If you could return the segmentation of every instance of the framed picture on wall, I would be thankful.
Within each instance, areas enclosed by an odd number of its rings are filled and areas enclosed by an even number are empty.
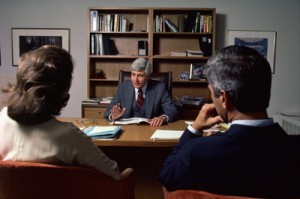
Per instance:
[[[64,29],[46,28],[48,29],[42,28],[12,28],[12,62],[14,66],[18,65],[18,61],[20,56],[25,52],[38,48],[44,45],[54,45],[59,46],[63,48],[68,51],[70,50],[70,29]]]
[[[274,73],[274,68],[275,56],[276,36],[276,32],[274,31],[255,31],[233,30],[229,30],[228,33],[228,45],[241,45],[245,46],[250,47],[256,50],[267,59],[270,64],[272,73]]]

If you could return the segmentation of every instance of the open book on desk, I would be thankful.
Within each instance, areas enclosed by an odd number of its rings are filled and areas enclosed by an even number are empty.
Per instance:
[[[146,123],[150,124],[150,119],[146,118],[137,117],[133,117],[131,118],[125,118],[119,119],[114,121],[113,124],[121,125],[124,124],[122,125],[133,124],[137,124]]]
[[[156,130],[153,134],[150,139],[155,141],[156,140],[179,140],[182,135],[184,131],[182,130],[163,130],[157,129],[159,130]]]
[[[87,128],[82,131],[88,136],[94,139],[116,139],[119,135],[121,131],[121,126],[91,126]]]

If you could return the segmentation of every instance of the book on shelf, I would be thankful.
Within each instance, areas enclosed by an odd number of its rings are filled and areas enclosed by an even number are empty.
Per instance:
[[[93,32],[99,31],[99,20],[98,11],[96,10],[91,10],[90,13],[90,30]]]
[[[118,51],[115,45],[115,44],[114,40],[110,39],[109,37],[104,34],[91,34],[91,49],[90,51],[91,55],[114,55],[118,54]]]
[[[165,130],[157,129],[150,138],[150,139],[155,141],[156,140],[179,140],[182,135],[184,131],[182,130]]]
[[[179,14],[178,17],[178,31],[180,32],[184,32],[185,28],[185,26],[186,16],[183,14]]]
[[[187,53],[194,54],[202,54],[203,56],[203,52],[200,50],[186,50]]]
[[[165,32],[165,21],[164,16],[156,15],[154,21],[153,20],[154,24],[153,24],[154,26],[154,32]]]
[[[165,23],[169,28],[172,32],[178,32],[178,28],[176,27],[174,23],[173,23],[168,19],[163,20],[165,21]]]
[[[185,32],[193,32],[195,26],[196,16],[197,15],[196,12],[190,12],[187,17],[186,23],[184,27],[185,27]]]
[[[187,57],[203,57],[204,55],[204,54],[200,49],[199,51],[193,50],[187,50],[183,52],[181,52],[171,51],[170,54],[170,56],[174,56]]]
[[[132,124],[150,124],[150,119],[146,118],[137,117],[134,117],[130,118],[124,118],[113,121],[113,124],[125,125]]]
[[[187,57],[204,57],[204,55],[202,54],[195,54],[187,53]]]
[[[188,57],[196,56],[199,57],[203,57],[204,55],[202,51],[201,50],[195,51],[197,50],[186,50],[186,53]]]
[[[100,100],[100,104],[110,104],[110,103],[113,98],[114,97],[103,97],[101,101]]]
[[[121,131],[121,126],[90,126],[84,129],[83,128],[83,132],[88,136],[94,139],[114,139],[118,138],[119,135]]]
[[[172,56],[179,56],[186,57],[187,55],[185,51],[183,52],[179,52],[171,51],[170,54]]]
[[[200,32],[200,16],[201,16],[200,12],[196,12],[195,22],[193,32]]]
[[[99,104],[101,100],[98,98],[90,98],[88,99],[82,100],[81,103],[84,104]]]

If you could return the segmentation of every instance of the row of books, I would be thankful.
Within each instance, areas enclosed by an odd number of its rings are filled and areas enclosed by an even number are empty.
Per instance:
[[[180,32],[178,31],[182,32],[182,30],[179,30],[177,26],[169,19],[164,17],[165,16],[156,15],[155,18],[153,25],[154,25],[153,30],[154,28],[154,32]]]
[[[118,53],[118,51],[113,40],[108,37],[107,35],[103,34],[91,34],[91,38],[90,53],[92,55],[117,55]]]
[[[212,33],[213,29],[212,15],[204,15],[199,12],[196,13],[195,24],[193,28],[193,32],[208,33]]]
[[[125,16],[118,14],[106,14],[102,15],[96,10],[91,10],[90,13],[90,28],[91,32],[103,31],[104,32],[128,32],[130,27],[130,25],[129,21]]]
[[[192,13],[184,15],[185,14],[179,14],[177,18],[177,21],[172,21],[168,18],[165,18],[165,16],[156,15],[155,17],[154,24],[154,32],[191,32],[208,33],[212,33],[213,29],[213,22],[212,15],[202,14],[200,13],[202,12],[192,12]]]

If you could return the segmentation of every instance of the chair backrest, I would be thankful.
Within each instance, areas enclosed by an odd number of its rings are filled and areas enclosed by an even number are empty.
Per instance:
[[[172,72],[170,71],[168,72],[153,73],[150,75],[150,79],[161,81],[164,81],[165,83],[169,93],[172,99]],[[127,80],[131,80],[131,71],[126,71],[120,70],[119,75],[119,83],[120,83]]]
[[[20,199],[18,198],[27,199],[37,198],[50,199],[56,198],[73,199],[91,198],[112,199],[118,199],[123,198],[130,199],[134,198],[134,191],[133,178],[132,174],[125,178],[119,181],[117,181],[97,171],[92,169],[74,166],[70,166],[52,165],[40,163],[26,162],[0,161],[0,198],[9,199]]]

